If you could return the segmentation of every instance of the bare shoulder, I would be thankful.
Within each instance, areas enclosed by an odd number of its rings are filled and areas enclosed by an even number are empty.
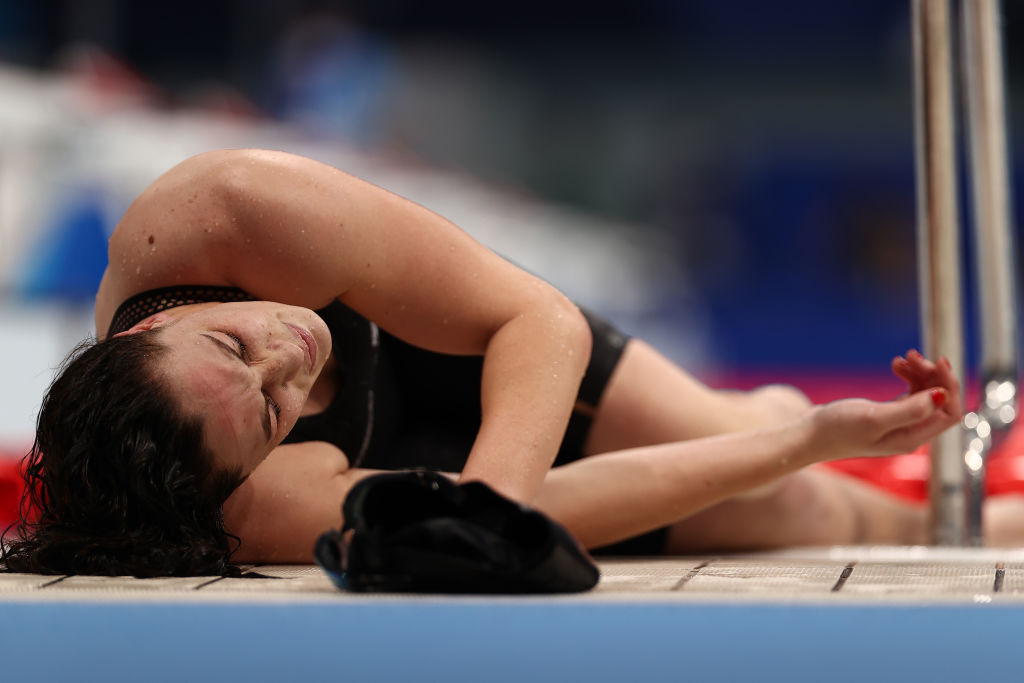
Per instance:
[[[154,288],[183,284],[228,285],[217,244],[223,241],[227,228],[231,224],[233,210],[223,188],[228,184],[233,169],[243,164],[250,153],[246,150],[219,150],[205,153],[186,159],[156,179],[134,200],[116,226],[108,245],[108,265],[97,294],[96,319],[98,330],[102,333],[118,305],[130,296]]]
[[[118,305],[130,296],[155,288],[184,284],[241,286],[257,297],[316,308],[324,305],[337,293],[332,282],[312,293],[303,276],[306,258],[334,236],[318,234],[319,242],[311,242],[315,232],[302,224],[306,203],[296,190],[330,186],[327,192],[334,201],[355,178],[328,166],[292,154],[258,149],[214,150],[186,159],[156,179],[135,199],[116,226],[108,246],[108,267],[97,295],[96,318],[98,329],[104,330]],[[290,268],[277,273],[273,261],[286,261]],[[297,289],[276,284],[282,281],[297,282]]]
[[[234,560],[249,562],[307,563],[312,561],[312,547],[317,536],[327,529],[339,527],[341,523],[341,505],[348,491],[357,481],[373,472],[368,470],[350,469],[345,455],[335,446],[320,441],[278,446],[223,505],[226,530],[240,538],[242,544]]]

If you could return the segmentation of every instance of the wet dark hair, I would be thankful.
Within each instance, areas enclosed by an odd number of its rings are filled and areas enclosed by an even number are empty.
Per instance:
[[[65,360],[41,405],[34,445],[23,461],[26,487],[20,506],[20,520],[3,534],[16,530],[9,548],[0,550],[8,571],[47,573],[152,576],[217,575],[236,573],[229,559],[239,540],[225,532],[221,509],[224,501],[243,479],[240,471],[215,470],[210,452],[203,445],[201,420],[185,414],[157,372],[156,361],[168,350],[159,340],[157,329],[97,342],[84,341]]]

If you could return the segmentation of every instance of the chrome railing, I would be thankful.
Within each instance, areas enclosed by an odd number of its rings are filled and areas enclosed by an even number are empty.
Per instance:
[[[962,0],[957,16],[951,13],[949,0],[912,0],[914,51],[918,227],[922,328],[926,355],[948,357],[958,377],[963,377],[964,345],[960,235],[957,202],[957,166],[955,118],[955,63],[966,113],[973,214],[972,227],[981,352],[979,366],[982,395],[979,407],[964,417],[962,430],[948,430],[932,444],[931,506],[933,543],[940,545],[981,545],[985,471],[988,455],[1016,418],[1018,362],[1016,275],[1007,151],[1002,44],[999,0]],[[960,23],[959,47],[957,51],[954,22]]]

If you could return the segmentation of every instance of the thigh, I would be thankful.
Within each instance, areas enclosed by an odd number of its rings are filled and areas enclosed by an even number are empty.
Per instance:
[[[788,476],[766,494],[755,498],[734,498],[707,509],[669,527],[665,552],[680,554],[722,551],[763,550],[795,546],[849,544],[921,544],[926,542],[927,511],[923,506],[910,503],[854,478],[819,467],[812,467]]]
[[[584,451],[588,455],[648,445],[693,439],[724,433],[764,427],[792,419],[811,406],[804,395],[791,387],[773,385],[748,392],[715,390],[707,386],[642,340],[630,339],[608,382],[594,416]]]
[[[732,417],[724,414],[726,404],[719,394],[670,361],[647,343],[635,338],[629,341],[606,387],[594,416],[584,451],[588,455],[619,450],[646,445],[691,439],[727,431]]]

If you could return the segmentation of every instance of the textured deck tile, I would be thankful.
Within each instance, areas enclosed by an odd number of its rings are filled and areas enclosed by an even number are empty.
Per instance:
[[[674,590],[689,576],[693,570],[705,562],[700,559],[688,558],[676,559],[626,559],[602,560],[598,562],[601,573],[600,582],[596,588],[597,592],[657,592]]]
[[[939,564],[890,562],[876,563],[866,562],[856,564],[842,591],[843,595],[898,595],[931,594],[946,596],[961,594],[983,595],[992,594],[996,572],[995,563],[943,563]]]
[[[778,595],[797,594],[829,594],[840,578],[847,565],[836,561],[786,560],[777,561],[763,560],[719,560],[711,563],[702,569],[684,585],[683,592],[688,594],[703,593],[754,593]]]
[[[338,592],[324,572],[314,565],[267,565],[253,568],[241,578],[225,578],[205,583],[199,590],[204,593],[249,593],[272,592],[309,593]]]
[[[68,577],[47,586],[42,590],[49,592],[58,591],[120,592],[179,592],[192,591],[215,577],[171,577],[149,578],[86,576],[82,575]]]
[[[22,593],[41,590],[47,585],[62,579],[58,576],[42,575],[34,574],[4,573],[0,575],[0,594],[5,594]]]

